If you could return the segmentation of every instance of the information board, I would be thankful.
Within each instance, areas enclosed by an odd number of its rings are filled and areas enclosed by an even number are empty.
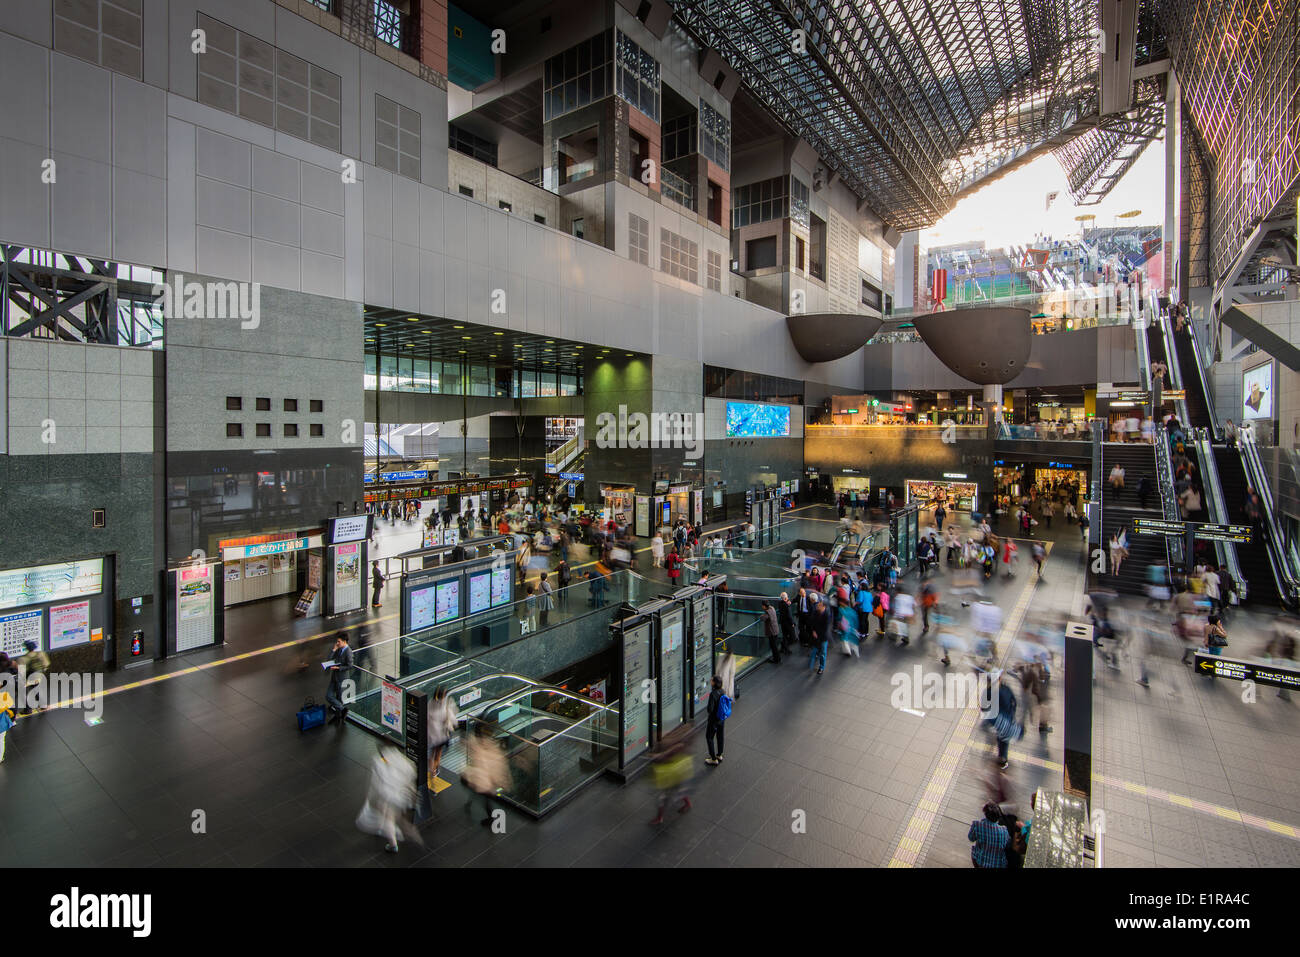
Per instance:
[[[103,559],[59,563],[0,571],[0,609],[20,607],[80,596],[94,595],[102,591]]]
[[[181,651],[203,646],[215,642],[214,566],[209,564],[179,568],[176,573],[176,650]]]
[[[485,569],[481,571],[470,573],[468,577],[468,614],[472,615],[487,610],[491,607],[491,583],[492,573],[490,569]]]
[[[327,524],[327,542],[333,544],[360,541],[368,537],[371,516],[367,514],[333,518]]]
[[[1177,537],[1184,535],[1186,530],[1186,523],[1181,521],[1156,520],[1152,519],[1133,519],[1133,532],[1141,534],[1153,534]]]
[[[693,673],[693,716],[702,713],[710,693],[713,670],[712,650],[713,644],[713,593],[705,591],[695,596],[692,605],[692,625],[693,647],[692,663]]]
[[[493,567],[491,575],[491,606],[495,608],[512,602],[513,570],[511,563],[507,562],[502,565]]]
[[[403,715],[403,706],[404,690],[399,686],[385,680],[381,686],[381,722],[385,727],[398,732],[404,732]]]
[[[431,583],[423,587],[412,589],[409,599],[409,631],[415,632],[432,626],[435,620],[436,585]]]
[[[648,620],[623,629],[623,686],[621,696],[622,745],[621,766],[625,766],[648,748],[651,722],[650,695],[646,693],[650,686],[651,643],[653,623]]]
[[[659,733],[661,737],[676,728],[685,718],[684,690],[685,686],[685,613],[683,608],[679,605],[660,614],[660,651],[661,655],[659,699],[660,703],[659,720]]]
[[[1197,539],[1240,544],[1250,544],[1252,536],[1252,530],[1250,526],[1212,523],[1200,523],[1194,525],[1193,534]]]
[[[456,578],[439,582],[436,587],[436,595],[435,604],[436,616],[435,620],[438,625],[455,619],[460,616],[460,579]]]
[[[49,610],[49,650],[53,651],[86,643],[91,640],[90,619],[90,601],[82,601],[60,606],[52,606]]]
[[[36,642],[38,648],[44,648],[43,610],[35,610],[0,616],[0,652],[7,654],[12,658],[16,658],[26,652],[25,643],[30,640]]]
[[[335,577],[333,614],[360,609],[362,604],[361,563],[361,546],[356,543],[335,545]]]

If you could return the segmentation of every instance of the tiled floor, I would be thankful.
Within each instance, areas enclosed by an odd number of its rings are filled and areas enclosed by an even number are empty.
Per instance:
[[[909,714],[890,706],[891,678],[919,663],[938,668],[937,653],[917,642],[905,648],[871,639],[858,660],[832,654],[824,676],[814,676],[800,656],[747,675],[727,731],[726,761],[715,770],[698,764],[691,811],[651,827],[656,797],[644,777],[625,787],[599,780],[540,823],[508,810],[505,834],[493,834],[467,817],[459,783],[437,795],[421,848],[409,846],[393,856],[352,824],[365,793],[374,740],[354,727],[298,734],[292,716],[303,696],[324,692],[320,674],[297,672],[298,646],[248,657],[107,696],[103,723],[89,727],[80,713],[59,710],[20,722],[0,770],[0,860],[9,865],[410,866],[883,866],[892,859],[928,785],[940,800],[917,862],[924,866],[970,866],[966,829],[984,801],[991,766],[987,740],[977,728],[959,747],[961,763],[949,780],[936,769],[962,717],[958,709]],[[1108,866],[1294,866],[1300,862],[1300,840],[1266,823],[1300,824],[1300,750],[1291,743],[1299,721],[1294,706],[1262,688],[1257,704],[1242,704],[1239,688],[1192,678],[1182,666],[1161,662],[1147,691],[1128,674],[1098,669],[1095,807],[1106,811],[1105,859]],[[1041,586],[1024,574],[994,587],[1006,615],[1058,615],[1076,610],[1082,566],[1075,532],[1062,529]],[[169,670],[228,657],[322,630],[260,605],[233,612],[226,649],[168,663]],[[1060,732],[1042,738],[1031,733],[1013,748],[1009,783],[1013,798],[1026,802],[1034,786],[1060,786]],[[155,674],[142,669],[114,677],[118,684]],[[393,621],[377,621],[378,634],[395,634]]]

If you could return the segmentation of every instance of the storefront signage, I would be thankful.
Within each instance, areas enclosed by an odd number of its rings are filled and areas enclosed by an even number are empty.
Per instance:
[[[43,646],[44,633],[43,624],[43,613],[40,609],[3,616],[0,616],[0,652],[7,654],[13,659],[25,653],[25,643],[30,640],[36,642],[39,649]]]
[[[1081,467],[1072,464],[1056,462],[1049,462],[1049,468],[1072,470]],[[1003,464],[999,462],[998,464]]]
[[[274,542],[223,548],[223,558],[228,561],[263,556],[300,550],[318,546],[322,543],[319,535],[309,537],[297,538]]]
[[[1153,534],[1169,536],[1181,536],[1185,534],[1187,523],[1180,521],[1173,521],[1149,519],[1133,519],[1133,529],[1135,533],[1144,534]]]
[[[1257,683],[1287,689],[1300,689],[1300,671],[1293,668],[1287,668],[1261,663],[1243,661],[1196,651],[1195,656],[1195,669],[1198,674],[1209,675],[1243,681],[1249,680]]]
[[[947,479],[954,479],[963,480],[968,478],[967,473],[954,473],[944,472],[943,477]]]

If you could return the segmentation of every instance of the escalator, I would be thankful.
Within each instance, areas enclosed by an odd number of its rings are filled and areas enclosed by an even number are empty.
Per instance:
[[[1192,333],[1190,324],[1186,325],[1181,333],[1175,331],[1175,325],[1166,319],[1168,334],[1174,338],[1174,350],[1178,373],[1178,381],[1185,394],[1186,407],[1189,421],[1183,422],[1185,426],[1215,430],[1206,396],[1203,372],[1198,360],[1198,351],[1191,337]]]
[[[1168,365],[1163,336],[1159,324],[1153,322],[1145,331],[1150,362],[1162,362]],[[1168,385],[1169,379],[1166,377],[1166,388]]]
[[[1250,546],[1236,548],[1238,562],[1248,585],[1248,597],[1252,605],[1259,607],[1275,607],[1281,603],[1269,550],[1261,539],[1261,529],[1257,526],[1254,531],[1254,539]],[[1248,483],[1241,456],[1237,450],[1218,445],[1213,451],[1228,521],[1233,524],[1251,525],[1245,507]]]

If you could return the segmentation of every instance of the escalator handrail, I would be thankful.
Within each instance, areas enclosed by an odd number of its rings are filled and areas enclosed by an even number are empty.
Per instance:
[[[1168,432],[1162,427],[1155,429],[1156,443],[1156,466],[1163,516],[1166,521],[1182,521],[1181,511],[1174,492]],[[1166,550],[1172,564],[1182,563],[1183,555],[1183,540],[1166,536]]]
[[[1222,436],[1219,432],[1214,411],[1212,395],[1206,376],[1207,366],[1205,362],[1205,355],[1201,347],[1194,323],[1189,318],[1187,329],[1189,340],[1191,344],[1191,355],[1201,389],[1202,398],[1210,425],[1209,430],[1212,441],[1222,441]]]
[[[1281,548],[1281,533],[1272,508],[1271,489],[1254,441],[1248,437],[1238,441],[1238,451],[1249,486],[1259,495],[1268,529],[1267,547],[1270,555],[1270,563],[1280,593],[1290,605],[1300,596],[1300,585],[1297,581],[1295,571],[1291,566],[1291,556]]]
[[[1221,482],[1213,449],[1206,430],[1198,429],[1193,431],[1192,440],[1200,460],[1206,506],[1212,522],[1226,524],[1230,523],[1230,514],[1224,500]],[[1225,565],[1236,582],[1245,582],[1235,544],[1215,542],[1215,551],[1221,565]],[[1250,583],[1246,581],[1246,595],[1248,595]]]

